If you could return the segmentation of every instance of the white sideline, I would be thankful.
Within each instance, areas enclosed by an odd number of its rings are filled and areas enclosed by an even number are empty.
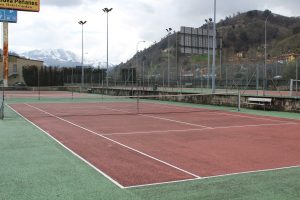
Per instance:
[[[8,107],[24,119],[35,127],[39,130],[41,131],[56,142],[71,153],[78,158],[91,167],[99,173],[103,175],[103,176],[109,180],[117,186],[122,189],[126,188],[120,184],[105,173],[96,167],[88,161],[86,160],[82,157],[66,146],[51,135],[46,131],[42,129],[42,128],[35,124],[31,121],[18,112],[10,106],[8,105],[7,105]]]
[[[192,179],[180,180],[176,181],[164,182],[149,184],[140,185],[130,186],[124,187],[124,189],[131,189],[145,187],[153,186],[164,185],[168,184],[177,183],[190,182],[200,180],[207,180],[217,178],[219,178],[231,176],[235,176],[249,174],[253,174],[257,173],[268,172],[284,170],[298,168],[300,168],[300,165],[296,166],[293,166],[277,168],[261,170],[252,171],[248,171],[244,172],[227,174],[214,176],[203,177]]]
[[[169,163],[161,160],[145,153],[135,149],[126,145],[109,138],[101,134],[99,134],[93,131],[81,126],[71,122],[67,120],[50,113],[34,106],[28,104],[24,104],[26,105],[42,112],[53,117],[70,124],[74,126],[84,130],[90,133],[105,139],[110,141],[121,146],[137,153],[154,160],[170,167],[196,178],[200,178],[201,177],[197,175],[183,169]]]

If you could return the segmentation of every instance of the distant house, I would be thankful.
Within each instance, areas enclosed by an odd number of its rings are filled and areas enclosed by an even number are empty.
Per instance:
[[[293,62],[298,58],[300,57],[300,54],[292,53],[288,54],[283,54],[279,56],[273,58],[273,60],[275,60],[279,62],[283,62],[282,63],[286,62],[290,63],[288,62]]]
[[[43,67],[43,61],[29,59],[13,55],[10,55],[9,58],[9,63],[8,82],[8,86],[10,86],[18,82],[24,82],[23,73],[23,67],[30,66],[35,66],[39,68],[39,69]],[[3,60],[1,56],[0,63],[0,81],[2,84],[3,80]]]

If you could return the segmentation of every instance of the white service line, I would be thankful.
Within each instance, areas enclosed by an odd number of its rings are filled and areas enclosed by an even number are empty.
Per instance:
[[[146,114],[138,114],[137,112],[137,115],[149,118],[159,119],[160,120],[169,121],[181,124],[185,124],[186,125],[200,127],[209,129],[213,127],[211,127],[205,126],[191,123],[175,120],[170,119],[166,118],[158,117]],[[111,110],[125,113],[133,113],[131,112],[125,111],[123,110],[108,108],[101,106],[99,107],[103,108],[107,110]]]
[[[156,134],[163,133],[178,132],[195,131],[207,130],[209,128],[203,128],[201,129],[185,129],[169,130],[165,130],[149,131],[145,131],[129,132],[124,132],[114,133],[102,134],[106,136],[119,135],[126,135],[143,134]]]
[[[70,124],[74,126],[84,130],[90,133],[105,139],[110,141],[121,146],[137,153],[154,160],[158,162],[168,166],[184,173],[194,177],[196,178],[200,178],[200,176],[178,167],[167,162],[161,160],[150,155],[133,148],[121,143],[107,137],[101,134],[95,132],[84,127],[67,120],[50,113],[34,106],[28,104],[24,104],[26,105],[42,112],[53,117]]]
[[[152,131],[148,131],[132,132],[112,133],[106,134],[102,134],[107,136],[120,135],[127,135],[144,134],[155,134],[166,133],[179,132],[196,131],[200,131],[211,130],[222,129],[239,128],[256,127],[274,126],[289,125],[300,125],[300,123],[281,123],[277,124],[268,124],[250,125],[230,126],[217,127],[211,128],[193,129],[172,130]]]
[[[285,121],[273,119],[263,118],[266,117],[273,117],[271,116],[264,116],[256,117],[251,115],[253,114],[247,114],[252,116],[250,116],[238,114],[234,114],[225,110],[212,110],[207,108],[193,107],[183,105],[185,106],[183,107],[198,109],[207,110],[206,114],[209,115],[216,115],[216,114],[220,115],[224,115],[240,117],[244,118],[257,119],[265,120],[279,122],[287,122]],[[153,103],[151,104],[156,104],[169,107],[173,109],[178,109],[176,108],[177,106],[179,110],[180,109],[179,106],[175,105],[161,104],[157,103]],[[209,113],[212,111],[216,111],[217,112]],[[275,117],[273,118],[277,118],[279,117]],[[203,111],[198,111],[201,112]],[[197,112],[196,110],[195,112]]]
[[[162,120],[169,121],[182,124],[193,126],[206,128],[209,129],[213,127],[211,127],[206,126],[190,123],[182,121],[174,120],[166,118],[158,117],[150,115],[146,114],[148,115],[142,114],[140,114],[138,115],[150,118],[158,119]]]

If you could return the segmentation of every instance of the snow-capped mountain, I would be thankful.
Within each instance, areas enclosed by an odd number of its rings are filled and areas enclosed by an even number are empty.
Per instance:
[[[20,53],[20,56],[23,56],[27,58],[38,60],[42,60],[46,66],[51,66],[68,67],[72,67],[81,66],[81,58],[74,53],[70,51],[68,51],[61,49],[47,49],[45,50],[34,50],[22,53]],[[106,63],[100,62],[96,60],[89,60],[85,59],[84,64],[86,66],[101,67],[106,67]],[[109,65],[110,68],[113,65]]]
[[[70,51],[66,51],[62,49],[48,49],[46,50],[34,50],[22,53],[20,55],[25,57],[28,58],[33,59],[40,60],[44,61],[44,64],[48,66],[59,66],[64,67],[62,66],[71,67],[79,66],[81,65],[77,55]]]

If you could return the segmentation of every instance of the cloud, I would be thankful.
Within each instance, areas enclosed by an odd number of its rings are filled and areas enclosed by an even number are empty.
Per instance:
[[[113,8],[113,11],[109,13],[109,56],[110,62],[117,64],[130,58],[135,54],[137,41],[146,40],[148,46],[164,37],[168,34],[165,29],[171,27],[175,30],[179,30],[180,26],[186,26],[199,27],[203,25],[206,18],[213,17],[213,0],[206,1],[202,0],[187,0],[183,1],[175,0],[74,0],[43,0],[40,13],[19,12],[18,23],[10,25],[10,45],[12,50],[23,51],[28,50],[50,48],[61,48],[72,51],[80,55],[81,49],[81,26],[76,23],[80,20],[87,20],[87,24],[84,27],[84,37],[85,51],[88,57],[92,59],[106,60],[106,14],[102,12],[102,8],[107,7]],[[299,14],[298,9],[300,6],[300,0],[267,0],[263,1],[259,0],[233,0],[229,1],[221,0],[217,0],[217,20],[223,19],[227,16],[231,16],[236,13],[255,9],[262,10],[268,9],[275,13],[290,16],[294,16]],[[140,49],[147,45],[141,44]]]
[[[44,0],[46,1],[41,1],[42,6],[47,6],[47,5],[60,7],[71,6],[77,6],[82,4],[83,2],[83,0]]]

